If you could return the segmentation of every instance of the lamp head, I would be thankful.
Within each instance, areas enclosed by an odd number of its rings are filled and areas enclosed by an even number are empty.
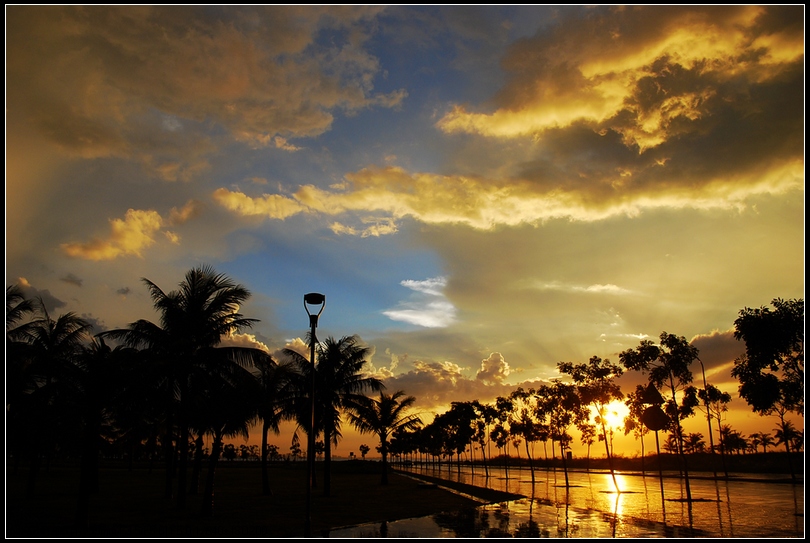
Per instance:
[[[317,321],[325,306],[325,295],[318,293],[309,293],[304,295],[304,306],[310,318],[310,324],[313,329],[317,326]],[[315,306],[319,305],[321,306],[317,313],[312,313],[309,307],[310,305]]]
[[[318,293],[309,293],[304,295],[304,303],[311,305],[320,305],[325,303],[325,295]]]

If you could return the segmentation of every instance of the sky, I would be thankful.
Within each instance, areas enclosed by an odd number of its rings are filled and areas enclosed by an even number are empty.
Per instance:
[[[142,278],[172,291],[192,267],[208,264],[252,291],[241,313],[261,321],[231,342],[277,351],[301,344],[310,324],[301,300],[308,291],[326,295],[318,337],[357,335],[373,350],[367,370],[385,381],[388,392],[405,390],[427,423],[453,401],[489,400],[554,379],[558,361],[585,363],[594,355],[619,363],[618,354],[665,332],[685,337],[699,348],[708,381],[733,395],[726,422],[745,433],[773,430],[777,419],[756,416],[739,396],[730,371],[745,345],[733,338],[733,323],[741,309],[804,296],[804,6],[566,6],[449,6],[79,7],[6,5],[6,282],[44,299],[54,316],[73,311],[101,330],[121,328],[140,318],[158,321]],[[347,427],[335,454],[347,456],[360,442],[377,444]],[[628,374],[619,380],[627,393],[646,377]],[[698,413],[688,430],[707,433]],[[289,435],[274,438],[285,451]]]

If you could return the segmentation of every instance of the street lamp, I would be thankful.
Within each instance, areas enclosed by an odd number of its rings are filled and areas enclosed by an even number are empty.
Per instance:
[[[309,293],[304,295],[304,307],[309,317],[310,323],[310,360],[312,367],[310,389],[310,430],[308,436],[307,459],[306,517],[305,526],[307,536],[311,535],[311,497],[314,478],[315,444],[315,390],[316,386],[315,359],[316,331],[318,319],[325,306],[325,295],[318,293]],[[316,313],[310,311],[310,306],[313,306],[313,310],[320,306]]]

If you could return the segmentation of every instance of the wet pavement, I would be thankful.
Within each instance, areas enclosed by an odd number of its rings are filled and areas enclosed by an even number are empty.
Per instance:
[[[730,480],[716,480],[708,473],[690,477],[689,485],[692,501],[687,500],[685,481],[671,472],[665,476],[618,473],[616,481],[621,492],[617,493],[610,474],[603,472],[569,472],[569,485],[567,490],[562,470],[535,470],[534,484],[528,469],[503,471],[491,469],[487,478],[480,467],[471,470],[469,466],[449,469],[445,466],[440,472],[431,468],[411,468],[412,472],[522,495],[526,498],[481,506],[464,511],[441,513],[427,517],[369,524],[332,531],[328,537],[424,537],[439,538],[468,537],[522,537],[625,538],[674,537],[751,538],[804,538],[804,486],[783,483],[784,476],[730,474]]]

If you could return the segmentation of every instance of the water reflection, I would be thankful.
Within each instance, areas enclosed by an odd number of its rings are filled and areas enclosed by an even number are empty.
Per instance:
[[[567,489],[561,473],[537,470],[534,485],[529,473],[512,466],[507,479],[505,471],[490,468],[488,478],[481,469],[444,470],[440,477],[463,483],[521,494],[528,497],[519,500],[482,506],[464,511],[443,513],[419,519],[409,519],[332,531],[331,537],[568,537],[572,538],[601,537],[626,538],[657,537],[804,537],[803,512],[803,486],[774,483],[775,476],[739,476],[728,481],[696,478],[691,481],[692,503],[686,500],[682,481],[673,474],[660,478],[660,484],[649,484],[648,476],[626,473],[616,474],[621,492],[616,492],[609,474],[590,472],[569,472],[569,485]],[[431,469],[413,468],[413,472],[436,477],[438,473]]]

